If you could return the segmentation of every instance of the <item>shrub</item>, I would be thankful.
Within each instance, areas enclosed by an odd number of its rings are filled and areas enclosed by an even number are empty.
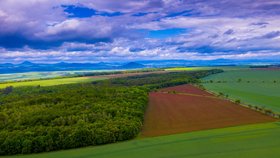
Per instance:
[[[236,100],[235,101],[236,104],[240,104],[242,102],[238,99]]]

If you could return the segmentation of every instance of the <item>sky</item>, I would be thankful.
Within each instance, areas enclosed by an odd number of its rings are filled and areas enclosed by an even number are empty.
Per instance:
[[[0,63],[18,63],[23,61],[40,62],[85,62],[118,61],[157,60],[174,59],[195,60],[234,59],[238,60],[261,59],[280,59],[280,0],[274,0],[59,0],[55,1],[47,0],[0,0]]]

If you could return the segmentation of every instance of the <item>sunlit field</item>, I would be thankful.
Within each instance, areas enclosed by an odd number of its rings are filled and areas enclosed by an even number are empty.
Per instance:
[[[0,89],[3,88],[5,88],[9,86],[17,87],[28,86],[50,86],[66,84],[81,83],[83,83],[88,82],[102,80],[107,78],[103,77],[105,78],[98,78],[80,77],[76,77],[74,78],[68,78],[50,79],[41,80],[31,81],[23,81],[7,83],[0,83]]]

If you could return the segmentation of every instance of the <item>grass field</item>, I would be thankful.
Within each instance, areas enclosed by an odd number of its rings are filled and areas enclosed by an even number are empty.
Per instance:
[[[217,69],[221,69],[225,71],[230,71],[244,69],[248,69],[248,66],[217,66],[213,67],[180,67],[168,68],[164,70],[167,71],[193,71],[204,70]]]
[[[0,89],[5,88],[8,86],[18,87],[27,86],[38,86],[36,85],[45,86],[51,86],[64,84],[81,83],[89,82],[93,81],[107,79],[105,78],[97,78],[81,77],[77,77],[75,78],[69,78],[51,79],[44,80],[28,81],[17,82],[5,83],[0,83]]]
[[[164,70],[167,71],[192,71],[203,70],[207,70],[212,68],[204,67],[176,67],[174,68],[168,68]]]
[[[240,99],[243,103],[255,105],[269,109],[274,111],[280,113],[280,70],[243,70],[241,69],[236,71],[226,71],[226,72],[210,76],[203,79],[205,81],[209,81],[206,83],[204,83],[205,88],[216,93],[222,92],[223,93],[229,95],[229,98],[234,99]],[[211,80],[214,82],[212,83],[208,82]]]
[[[267,157],[272,158],[278,158],[280,154],[280,122],[272,123],[250,125],[204,131],[181,134],[134,140],[120,143],[101,146],[62,151],[24,156],[8,156],[3,158],[82,158],[160,158],[170,158],[168,157],[184,158],[188,157],[195,158],[261,158]]]

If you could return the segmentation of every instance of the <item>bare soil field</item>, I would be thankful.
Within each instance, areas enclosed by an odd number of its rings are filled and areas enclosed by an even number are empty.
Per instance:
[[[189,84],[184,84],[186,85],[183,85],[171,87],[160,89],[160,92],[170,92],[174,91],[180,93],[184,93],[193,94],[207,96],[213,96],[212,94],[208,92],[195,87]]]
[[[164,135],[187,132],[234,126],[249,124],[268,122],[277,121],[273,118],[263,114],[246,108],[239,105],[223,99],[216,97],[209,93],[203,91],[198,88],[191,85],[183,85],[165,89],[162,91],[169,90],[177,90],[181,93],[175,94],[171,94],[164,92],[151,92],[149,95],[149,105],[146,112],[144,124],[142,132],[142,137],[148,137]]]

